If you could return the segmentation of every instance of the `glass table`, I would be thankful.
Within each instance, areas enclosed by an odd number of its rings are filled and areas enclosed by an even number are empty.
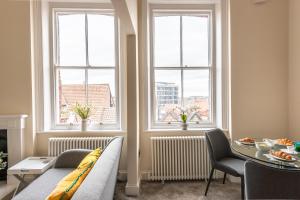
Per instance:
[[[256,149],[255,145],[244,145],[236,141],[231,142],[231,147],[233,151],[233,152],[247,158],[247,159],[251,159],[262,164],[277,168],[289,170],[299,170],[300,172],[300,153],[296,154],[292,154],[292,156],[297,160],[293,162],[286,162],[277,160],[273,158],[268,157],[269,152],[267,151],[260,151]],[[286,148],[286,147],[278,145],[274,145],[271,150],[273,150],[278,151],[278,150]],[[263,141],[261,140],[255,140],[258,141]]]

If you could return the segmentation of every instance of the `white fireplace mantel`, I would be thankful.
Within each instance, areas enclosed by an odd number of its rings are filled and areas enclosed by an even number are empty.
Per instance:
[[[20,115],[0,115],[0,129],[4,129],[7,130],[7,136],[8,156],[8,167],[10,167],[18,162],[23,159],[24,153],[24,137],[25,119],[29,116],[22,114]]]
[[[25,119],[29,116],[27,115],[22,114],[20,115],[0,115],[0,129],[8,130],[7,131],[7,139],[8,161],[8,167],[10,167],[14,165],[23,159],[24,159],[24,134],[25,124],[26,126]],[[8,176],[7,179],[7,183],[9,184],[16,183],[16,181],[12,176]]]
[[[25,127],[25,120],[28,116],[23,114],[21,115],[0,115],[0,129],[18,129],[24,129]]]

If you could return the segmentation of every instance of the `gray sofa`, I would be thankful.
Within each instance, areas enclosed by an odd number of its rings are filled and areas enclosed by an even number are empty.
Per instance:
[[[71,200],[82,200],[86,199],[91,200],[111,200],[113,199],[116,182],[117,178],[118,168],[122,147],[123,137],[115,137],[107,146],[102,154],[92,169],[78,189],[73,196]],[[35,180],[28,186],[12,199],[15,200],[44,200],[53,190],[56,186],[59,181],[70,172],[75,169],[80,162],[91,150],[70,150],[63,153],[58,157],[54,167],[46,172]]]

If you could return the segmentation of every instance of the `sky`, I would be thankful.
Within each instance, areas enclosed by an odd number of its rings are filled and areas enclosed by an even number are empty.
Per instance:
[[[86,53],[85,18],[84,14],[59,15],[59,65],[66,66],[82,66],[86,65]],[[106,15],[88,14],[88,45],[89,63],[93,66],[115,66],[115,42],[114,17]],[[155,66],[166,67],[180,66],[180,16],[155,17],[154,52],[154,62]],[[192,66],[208,66],[209,61],[208,44],[208,17],[202,17],[184,16],[182,19],[182,45],[183,49],[182,54],[183,65]],[[209,70],[186,70],[183,74],[184,97],[193,96],[209,96]],[[109,84],[113,95],[115,94],[114,70],[106,69],[90,70],[88,74],[89,80],[89,84]],[[155,78],[156,82],[164,82],[175,83],[178,87],[181,93],[181,74],[180,70],[155,70]],[[68,70],[64,69],[60,71],[63,84],[84,84],[85,78],[85,74],[84,70]]]

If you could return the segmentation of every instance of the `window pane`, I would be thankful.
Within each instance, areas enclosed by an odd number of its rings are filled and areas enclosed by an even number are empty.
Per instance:
[[[208,66],[209,62],[209,37],[208,32],[209,34],[208,25],[209,23],[208,16],[203,16],[199,17],[193,16],[183,16],[182,18],[183,28],[182,32],[183,42],[183,65],[192,66]]]
[[[86,65],[86,61],[85,38],[85,14],[69,14],[67,15],[58,15],[58,51],[59,55],[58,64],[62,66],[81,66]]]
[[[183,92],[184,100],[184,107],[188,109],[188,117],[189,121],[198,122],[202,122],[209,121],[210,119],[210,91],[209,89],[210,85],[209,78],[209,70],[185,70],[184,73],[184,88]]]
[[[116,101],[115,80],[115,70],[102,70],[89,70],[88,75],[89,79],[88,84],[88,100],[89,104],[93,107],[93,114],[91,117],[91,121],[94,123],[98,123],[109,124],[117,122]]]
[[[154,38],[155,42],[154,43],[154,66],[158,67],[167,66],[180,66],[180,17],[178,16],[161,16],[159,17],[155,17],[154,20],[155,26],[154,31],[155,29]]]
[[[115,66],[115,39],[114,20],[114,16],[103,15],[95,14],[88,14],[88,35],[89,41],[88,39],[89,45],[89,61],[90,65],[95,66]]]
[[[76,116],[74,112],[72,111],[75,104],[77,103],[84,104],[86,103],[85,86],[85,74],[84,70],[64,69],[60,69],[62,70],[58,70],[57,77],[58,75],[58,86],[57,90],[58,96],[58,104],[59,113],[58,111],[59,119],[59,123],[78,123],[80,122],[80,118]]]
[[[181,72],[178,70],[155,70],[155,101],[154,105],[155,105],[154,109],[155,115],[155,120],[159,122],[177,122],[180,114],[176,108],[180,107],[181,103]]]

